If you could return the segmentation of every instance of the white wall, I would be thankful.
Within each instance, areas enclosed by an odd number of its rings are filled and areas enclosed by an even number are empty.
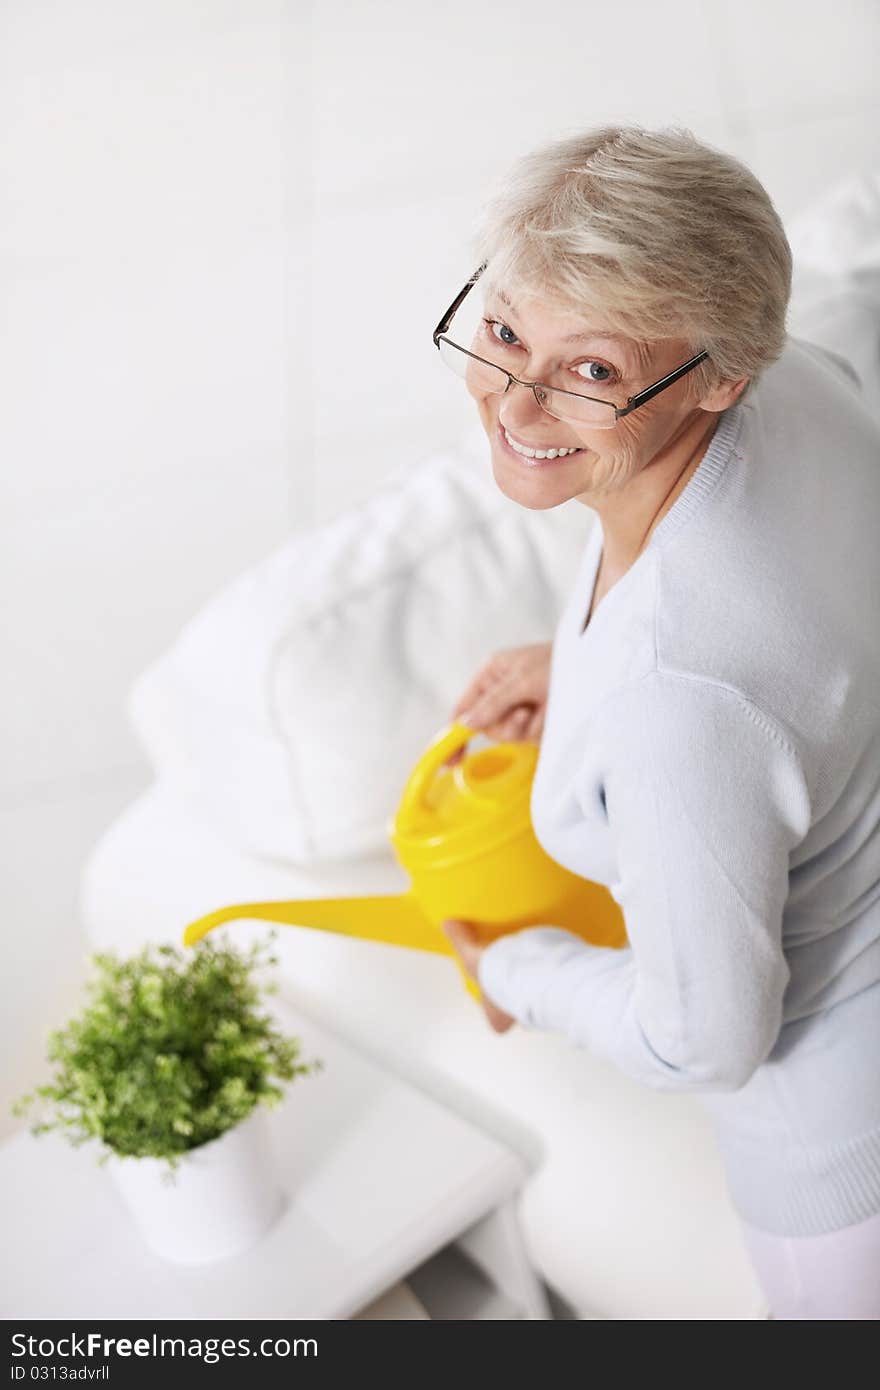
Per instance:
[[[684,125],[747,160],[789,219],[845,170],[876,165],[879,100],[871,75],[880,27],[876,0],[738,0],[633,0],[598,8],[562,0],[547,8],[522,0],[416,5],[399,0],[3,0],[0,4],[0,426],[3,563],[0,828],[3,846],[3,1043],[12,1063],[0,1088],[0,1133],[12,1129],[7,1100],[41,1075],[45,1031],[63,1020],[84,966],[76,903],[79,867],[96,837],[151,777],[123,714],[128,685],[209,595],[296,530],[316,524],[366,495],[385,474],[470,423],[466,397],[438,363],[429,332],[470,270],[469,236],[491,182],[518,153],[548,137],[614,119]]]

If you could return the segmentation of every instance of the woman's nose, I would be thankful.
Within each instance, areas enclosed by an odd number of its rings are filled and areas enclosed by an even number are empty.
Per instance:
[[[499,420],[502,425],[514,432],[519,429],[525,429],[540,422],[542,423],[550,418],[538,403],[532,388],[513,382],[503,397],[499,410]]]

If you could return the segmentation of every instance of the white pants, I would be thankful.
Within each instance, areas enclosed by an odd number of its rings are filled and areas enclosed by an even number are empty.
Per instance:
[[[822,1235],[810,1237],[777,1236],[741,1223],[750,1257],[773,1319],[830,1320],[880,1320],[880,1212],[866,1220]]]

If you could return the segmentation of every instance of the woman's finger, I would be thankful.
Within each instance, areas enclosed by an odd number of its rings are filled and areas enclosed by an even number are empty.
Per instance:
[[[481,724],[480,731],[488,737],[499,741],[508,740],[518,740],[526,737],[525,731],[531,712],[527,707],[519,707],[496,724]],[[454,768],[464,757],[467,750],[465,745],[453,751],[440,766],[444,768]],[[472,727],[478,727],[469,719],[462,719],[461,722]]]
[[[517,1020],[499,1008],[484,995],[482,995],[482,1004],[485,1014],[490,1025],[496,1033],[503,1033],[509,1030]]]
[[[463,693],[456,706],[457,711],[471,709],[485,699],[493,700],[498,691],[520,680],[523,675],[523,664],[516,653],[498,652],[475,674],[474,679]]]
[[[521,737],[531,740],[538,740],[543,732],[544,718],[544,709],[541,707],[534,710]]]
[[[462,747],[453,752],[440,767],[455,767],[463,758],[466,750]]]
[[[450,941],[468,973],[476,980],[476,968],[481,949],[480,943],[476,933],[470,924],[457,919],[445,919],[442,924],[442,929]]]
[[[530,709],[524,706],[517,706],[511,710],[505,712],[503,716],[495,722],[486,725],[484,731],[489,737],[499,740],[516,740],[522,738],[531,713]]]
[[[510,673],[491,687],[486,689],[480,697],[458,715],[461,722],[482,728],[492,724],[501,723],[511,714],[518,703],[517,694],[523,692],[514,673]]]
[[[510,721],[514,731],[514,737],[524,737],[531,721],[533,712],[532,706],[524,705],[517,708],[512,715]]]
[[[505,677],[498,668],[489,666],[480,669],[465,689],[453,708],[454,717],[460,717],[461,713],[475,705]]]

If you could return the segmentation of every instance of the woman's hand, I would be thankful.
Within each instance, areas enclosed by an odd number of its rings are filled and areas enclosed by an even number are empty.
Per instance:
[[[452,717],[496,740],[538,739],[543,729],[548,691],[552,650],[552,642],[544,642],[498,651],[479,669],[454,706]],[[464,756],[464,749],[448,758],[447,765],[452,766]]]
[[[445,919],[442,925],[443,929],[456,951],[466,972],[479,987],[478,964],[485,945],[481,942],[475,929],[470,923],[456,919]],[[484,1011],[493,1030],[500,1033],[506,1032],[517,1020],[493,1004],[481,990],[481,1000]]]

